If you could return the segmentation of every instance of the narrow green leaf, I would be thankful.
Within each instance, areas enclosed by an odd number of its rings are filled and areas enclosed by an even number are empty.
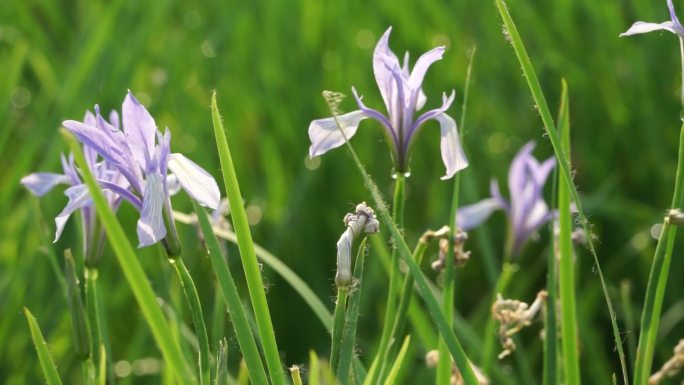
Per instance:
[[[354,351],[354,347],[358,316],[359,318],[360,300],[362,290],[364,263],[366,251],[366,238],[363,238],[358,248],[357,256],[355,261],[353,286],[349,293],[350,298],[344,327],[339,355],[339,359],[337,371],[337,377],[342,385],[347,385],[349,381],[350,368]]]
[[[571,200],[574,204],[581,224],[587,236],[587,245],[593,257],[595,266],[600,280],[610,317],[615,345],[619,355],[624,383],[628,385],[628,378],[621,337],[612,303],[595,248],[594,241],[589,226],[589,222],[584,213],[579,195],[573,182],[568,155],[562,148],[559,133],[556,129],[549,108],[537,77],[528,55],[518,32],[505,4],[504,0],[495,0],[498,10],[502,17],[505,29],[519,61],[532,95],[542,119],[545,131],[551,143],[558,162],[560,172],[568,185]]]
[[[216,101],[216,92],[212,96],[212,114],[214,130],[226,192],[231,212],[231,218],[238,240],[238,244],[250,298],[254,312],[271,380],[274,385],[285,385],[286,382],[280,359],[263,283],[247,218],[232,158]]]
[[[564,383],[568,385],[580,385],[580,374],[579,357],[577,349],[578,345],[578,336],[576,316],[577,312],[575,296],[574,252],[572,242],[572,218],[569,185],[565,175],[560,175],[558,189],[559,232],[558,241],[558,247],[560,255],[559,278],[559,291],[561,307],[561,323]],[[562,111],[565,111],[559,124],[562,150],[566,153],[570,154],[570,127],[568,115],[568,101],[567,96],[563,101]]]
[[[193,201],[194,208],[201,228],[205,238],[207,247],[213,268],[222,291],[223,296],[229,311],[240,349],[243,355],[251,382],[257,384],[267,384],[267,376],[253,335],[251,331],[245,310],[242,304],[235,284],[231,273],[224,257],[217,239],[211,227],[206,211],[197,202]]]
[[[182,259],[179,258],[175,259],[168,259],[176,271],[181,283],[191,314],[198,342],[198,365],[200,376],[200,384],[205,385],[211,384],[210,367],[210,358],[209,360],[210,351],[206,326],[198,293],[193,280]]]
[[[406,355],[410,342],[410,335],[407,335],[404,340],[402,344],[401,348],[393,364],[385,382],[385,385],[391,385],[396,384],[397,377],[400,370],[404,362]]]
[[[55,365],[48,351],[47,346],[42,333],[35,319],[27,307],[23,309],[28,322],[33,342],[37,352],[42,369],[48,385],[61,385],[62,383],[60,379]]]
[[[122,227],[114,215],[97,183],[89,169],[80,146],[74,137],[64,129],[62,134],[72,153],[86,183],[95,206],[99,219],[106,229],[108,240],[114,252],[143,315],[151,330],[154,338],[161,351],[166,363],[182,383],[191,384],[196,381],[192,372],[184,357],[158,304],[154,293],[133,248],[128,240]]]

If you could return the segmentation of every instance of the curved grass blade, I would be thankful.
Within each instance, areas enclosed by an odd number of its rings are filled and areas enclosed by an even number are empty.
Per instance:
[[[349,382],[349,374],[353,355],[353,351],[359,314],[361,292],[362,288],[362,282],[366,249],[366,238],[364,238],[359,245],[353,274],[354,278],[354,285],[349,294],[350,298],[348,308],[345,317],[346,318],[339,355],[337,375],[341,385],[347,385]]]
[[[125,232],[108,205],[102,192],[89,169],[80,146],[74,137],[62,128],[62,134],[74,156],[76,162],[87,185],[98,215],[98,218],[105,227],[107,234],[107,238],[114,252],[143,315],[151,330],[154,338],[167,364],[181,383],[192,384],[196,382],[193,374],[183,355],[157,302],[156,297],[132,246],[126,237]]]
[[[210,351],[206,326],[198,293],[193,280],[182,259],[178,258],[176,259],[169,259],[169,261],[174,267],[180,280],[191,314],[198,342],[198,365],[200,376],[200,385],[211,385],[210,366],[210,361],[209,357]]]
[[[605,280],[595,248],[588,221],[583,211],[579,195],[573,182],[568,155],[562,148],[559,134],[554,123],[547,103],[539,82],[523,43],[508,10],[504,0],[494,0],[501,16],[508,36],[521,66],[532,95],[542,119],[545,131],[552,145],[562,177],[567,181],[571,200],[575,205],[581,226],[587,235],[587,245],[593,257],[596,270],[599,276],[610,317],[615,345],[618,352],[624,383],[628,385],[628,378],[623,348],[615,313]]]
[[[226,136],[217,105],[215,91],[212,97],[211,107],[214,130],[226,192],[229,202],[231,213],[231,218],[238,240],[238,245],[247,283],[250,298],[254,312],[271,380],[274,385],[285,385],[286,381],[284,372],[281,364],[263,283],[247,218],[236,174]]]
[[[403,365],[410,342],[410,335],[407,335],[405,338],[400,350],[393,365],[392,366],[385,382],[385,385],[392,385],[396,383],[397,378],[399,371]]]
[[[24,312],[28,322],[33,342],[37,352],[42,370],[45,376],[48,385],[61,385],[62,383],[54,363],[48,351],[47,346],[42,333],[34,317],[28,308],[24,307]]]
[[[227,264],[222,254],[220,246],[216,237],[212,230],[206,211],[198,203],[193,200],[193,204],[201,228],[205,238],[206,244],[214,271],[215,272],[231,317],[236,336],[245,361],[251,382],[257,384],[267,384],[267,378],[254,337],[251,331],[248,319],[236,288],[234,281]]]

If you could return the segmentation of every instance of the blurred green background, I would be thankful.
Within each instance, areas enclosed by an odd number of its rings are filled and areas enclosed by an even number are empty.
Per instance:
[[[477,46],[465,130],[465,147],[471,166],[462,174],[463,202],[470,203],[487,196],[490,177],[498,178],[503,188],[510,159],[524,142],[536,139],[538,159],[553,154],[515,57],[502,32],[501,22],[492,1],[233,1],[225,2],[8,0],[0,8],[0,218],[0,378],[6,384],[43,383],[21,307],[28,306],[39,320],[65,383],[80,383],[80,368],[71,348],[70,320],[55,270],[64,248],[80,248],[76,221],[72,220],[60,241],[53,246],[54,218],[67,200],[58,190],[39,201],[17,183],[21,177],[33,171],[60,171],[59,154],[66,148],[58,132],[62,119],[79,119],[97,103],[105,111],[119,108],[128,88],[149,108],[159,126],[171,128],[173,151],[185,153],[217,177],[221,175],[211,127],[209,104],[211,92],[216,89],[256,241],[283,259],[332,307],[335,243],[343,228],[341,219],[358,201],[371,200],[345,149],[334,150],[319,160],[307,161],[309,121],[330,115],[320,93],[326,89],[348,93],[355,85],[369,106],[383,109],[370,64],[375,42],[389,25],[395,27],[389,44],[399,55],[408,50],[413,58],[439,44],[448,45],[444,59],[431,68],[424,84],[429,107],[438,105],[442,91],[457,90],[457,99],[449,112],[459,118],[469,51]],[[678,43],[668,32],[628,38],[617,38],[634,20],[665,21],[668,17],[665,1],[511,0],[509,5],[552,106],[557,106],[561,77],[569,81],[575,179],[599,241],[598,250],[626,341],[637,336],[629,322],[637,324],[655,242],[651,234],[670,202],[676,160],[680,81]],[[439,153],[438,126],[426,125],[413,149],[406,216],[406,233],[411,246],[425,229],[446,225],[452,184],[438,180],[444,171]],[[588,383],[605,384],[619,370],[606,307],[589,253],[578,249],[578,302],[583,376]],[[264,269],[269,302],[284,363],[306,363],[310,348],[326,357],[330,341],[323,327],[293,290],[268,268]],[[115,361],[160,357],[115,260],[106,254],[100,271]],[[500,263],[506,220],[498,213],[482,228],[471,233],[472,261],[457,274],[457,308],[481,337],[496,266],[487,267],[485,255]],[[386,294],[387,276],[372,250],[361,314],[359,349],[366,362],[376,347]],[[678,277],[683,268],[680,241],[675,251],[654,368],[661,366],[684,331],[684,282]],[[385,195],[392,192],[391,163],[378,123],[366,121],[352,142]],[[508,296],[530,301],[544,285],[548,230],[542,229],[541,241],[528,245]],[[216,294],[210,268],[193,229],[181,224],[185,258],[194,276],[208,315]],[[154,248],[139,252],[158,295],[176,307],[182,320],[190,324],[175,277]],[[537,383],[541,381],[541,344],[538,323],[522,334],[526,350],[520,354]],[[404,383],[420,383],[433,375],[422,363],[427,347],[413,344]],[[118,213],[134,240],[135,211],[126,205]],[[158,376],[133,373],[120,383],[159,384]],[[498,364],[520,382],[525,377],[513,358]],[[174,199],[176,210],[190,211],[186,196]],[[241,272],[235,248],[231,249],[233,271]],[[233,367],[237,358],[235,338],[230,340]],[[475,342],[465,346],[477,363],[477,358]],[[356,109],[352,99],[342,104],[344,110]],[[625,313],[625,302],[631,304],[635,313]]]

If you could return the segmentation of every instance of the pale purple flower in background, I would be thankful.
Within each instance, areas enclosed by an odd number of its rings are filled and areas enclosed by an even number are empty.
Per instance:
[[[545,182],[555,165],[555,158],[551,157],[540,164],[533,156],[534,142],[529,142],[517,153],[509,168],[508,181],[510,197],[510,201],[506,201],[501,195],[497,181],[493,179],[490,184],[490,191],[491,197],[474,204],[462,207],[458,210],[456,220],[457,226],[467,231],[479,225],[491,215],[494,210],[503,209],[508,218],[509,232],[505,251],[508,257],[513,257],[519,255],[528,239],[545,223],[549,221],[555,214],[550,211],[543,197],[543,189]]]
[[[655,23],[639,21],[635,22],[628,30],[619,36],[628,36],[662,30],[666,30],[677,35],[681,38],[684,38],[684,28],[676,16],[672,0],[666,0],[670,15],[670,20],[660,23]]]
[[[194,199],[203,205],[214,209],[218,208],[221,194],[214,178],[203,169],[181,154],[170,152],[170,133],[167,128],[163,134],[159,131],[153,118],[142,104],[129,92],[125,97],[122,108],[122,130],[106,121],[97,113],[95,124],[70,120],[65,121],[63,125],[87,146],[93,149],[124,176],[132,193],[137,200],[134,205],[140,212],[137,228],[140,247],[149,246],[165,238],[169,229],[173,239],[177,240],[171,213],[170,196],[182,188]],[[166,250],[174,253],[179,250]],[[164,220],[166,214],[168,221]]]
[[[64,184],[70,186],[64,191],[69,200],[65,207],[55,219],[56,227],[54,243],[59,239],[68,220],[73,213],[80,209],[83,218],[84,250],[87,264],[95,264],[99,259],[104,243],[104,231],[98,224],[87,187],[83,182],[74,164],[73,154],[67,157],[61,156],[63,174],[40,172],[27,175],[21,179],[21,183],[36,196],[42,197],[59,184]],[[89,169],[103,188],[106,200],[115,212],[119,206],[122,198],[137,200],[127,189],[128,183],[121,173],[109,163],[99,158],[96,152],[84,144],[83,149]],[[96,119],[94,114],[89,111],[85,114],[84,123],[96,126]],[[118,115],[113,111],[109,119],[118,127]]]
[[[425,104],[426,98],[422,90],[423,79],[429,67],[435,62],[441,59],[446,47],[437,47],[422,55],[415,64],[413,70],[409,71],[407,51],[402,66],[397,57],[389,48],[388,43],[391,30],[390,26],[377,43],[373,56],[373,68],[376,80],[387,110],[387,115],[364,105],[355,88],[351,88],[360,110],[333,117],[311,121],[308,132],[311,142],[309,153],[310,157],[318,156],[342,145],[356,133],[359,123],[366,118],[371,118],[377,121],[383,126],[390,141],[396,171],[400,173],[408,173],[409,151],[417,133],[423,124],[429,120],[434,120],[439,123],[441,131],[441,156],[447,171],[442,179],[449,179],[457,172],[467,167],[468,162],[462,149],[455,120],[445,113],[454,100],[455,91],[448,97],[444,93],[441,106],[426,112],[416,118],[416,114]]]

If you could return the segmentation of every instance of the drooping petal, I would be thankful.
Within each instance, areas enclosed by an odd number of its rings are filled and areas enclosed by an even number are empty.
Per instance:
[[[311,144],[309,151],[310,158],[321,155],[332,149],[339,147],[345,143],[345,136],[348,140],[355,134],[360,122],[367,117],[363,111],[359,110],[340,115],[336,118],[333,117],[315,120],[311,122],[308,131]],[[344,137],[340,131],[340,128],[344,133]],[[338,122],[341,127],[337,127]]]
[[[146,184],[144,190],[143,204],[140,218],[137,224],[137,233],[139,240],[139,247],[143,247],[151,245],[164,238],[166,234],[166,228],[164,224],[163,216],[162,212],[165,198],[163,187],[161,174],[154,172],[147,175]]]
[[[456,215],[456,225],[462,229],[467,231],[476,227],[486,220],[495,210],[502,208],[499,201],[494,198],[488,198],[479,202],[459,208]]]
[[[182,188],[194,199],[204,206],[214,209],[217,209],[220,203],[220,190],[214,178],[195,163],[181,154],[175,153],[170,156],[168,164],[169,169],[177,178]]]
[[[639,21],[637,21],[626,31],[619,35],[620,37],[629,36],[651,32],[661,30],[666,30],[672,33],[676,34],[681,33],[681,27],[679,28],[675,23],[671,21],[667,21],[662,23],[654,23]]]
[[[396,97],[396,92],[393,92],[394,83],[394,79],[393,75],[385,63],[387,60],[393,64],[396,63],[397,67],[401,68],[398,58],[391,50],[388,42],[392,27],[389,27],[384,33],[376,45],[373,56],[373,68],[376,81],[381,94],[389,113],[392,111],[392,96]]]
[[[157,130],[156,123],[145,107],[136,99],[130,91],[129,91],[125,98],[122,106],[123,128],[129,145],[136,160],[143,168],[147,168],[149,162],[152,157],[155,146],[155,137]]]
[[[435,116],[435,120],[439,121],[441,134],[440,145],[442,159],[446,168],[446,174],[440,179],[445,180],[450,178],[457,172],[468,166],[468,161],[461,145],[459,135],[457,131],[456,122],[451,117],[444,113]]]
[[[89,196],[88,187],[84,184],[78,184],[80,185],[72,186],[65,190],[65,194],[69,199],[67,204],[62,211],[55,219],[56,226],[56,230],[54,242],[56,242],[60,237],[66,223],[73,212],[89,205],[91,201]]]
[[[62,183],[69,184],[69,178],[62,174],[39,172],[37,173],[29,174],[21,179],[20,183],[26,187],[31,193],[38,197],[41,197],[47,193],[58,184]]]
[[[672,0],[667,0],[667,4],[670,15],[671,20],[674,24],[675,25],[675,29],[679,29],[681,32],[682,26],[675,12],[674,7]]]

